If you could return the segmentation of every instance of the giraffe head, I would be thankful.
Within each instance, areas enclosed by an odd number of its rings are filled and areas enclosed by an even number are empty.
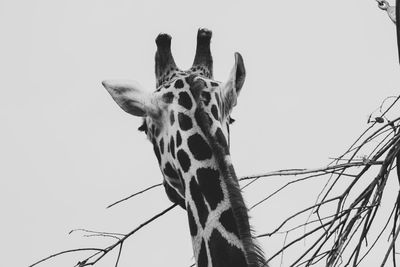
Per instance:
[[[156,39],[157,49],[155,57],[155,68],[157,89],[153,92],[144,89],[135,81],[104,81],[103,85],[123,110],[135,116],[143,117],[143,124],[139,129],[144,131],[151,142],[164,177],[164,185],[169,198],[185,208],[185,185],[183,177],[183,173],[194,172],[206,161],[212,158],[211,146],[206,140],[206,134],[214,135],[225,152],[229,154],[229,125],[232,121],[230,114],[236,103],[245,79],[245,70],[242,57],[239,53],[235,53],[235,63],[228,78],[224,83],[213,80],[213,62],[210,50],[211,31],[204,29],[199,29],[197,37],[197,46],[196,53],[192,67],[186,71],[178,70],[171,53],[171,37],[166,34],[160,34]],[[202,122],[203,118],[207,118],[207,122]]]
[[[143,124],[139,129],[144,131],[151,142],[164,178],[164,186],[169,199],[187,210],[190,232],[192,237],[194,253],[198,267],[225,267],[229,266],[246,267],[266,266],[262,252],[254,242],[251,233],[247,212],[230,159],[229,144],[229,125],[231,121],[230,115],[245,80],[245,70],[242,57],[239,53],[235,53],[235,63],[228,78],[224,83],[213,80],[212,61],[210,49],[211,31],[200,28],[198,32],[196,53],[193,65],[189,70],[183,71],[177,68],[170,50],[171,38],[168,34],[161,34],[156,38],[157,50],[155,57],[155,68],[157,88],[154,92],[145,91],[137,82],[104,81],[103,84],[113,98],[123,110],[135,116],[143,117]]]

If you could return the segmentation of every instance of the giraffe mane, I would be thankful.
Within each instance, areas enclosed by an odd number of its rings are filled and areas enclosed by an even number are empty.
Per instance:
[[[239,186],[237,177],[232,164],[226,161],[226,155],[229,155],[229,148],[224,136],[213,136],[208,129],[210,129],[211,124],[206,112],[203,107],[203,103],[197,97],[197,108],[195,112],[195,116],[200,128],[204,134],[212,148],[213,153],[217,160],[217,164],[222,171],[222,176],[229,193],[229,199],[232,207],[233,213],[238,229],[240,239],[243,243],[247,262],[249,267],[268,267],[262,250],[252,235],[253,231],[249,223],[249,219],[248,210],[244,202],[241,190]],[[200,79],[197,79],[192,86],[197,90],[201,91],[205,86],[204,81]]]

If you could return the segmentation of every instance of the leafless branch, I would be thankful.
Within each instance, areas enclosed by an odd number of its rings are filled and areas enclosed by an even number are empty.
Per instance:
[[[168,212],[177,206],[177,203],[172,205],[141,224],[129,233],[124,235],[120,238],[114,243],[103,249],[95,248],[84,248],[68,250],[57,253],[49,256],[29,266],[32,267],[37,265],[52,258],[56,257],[60,255],[74,252],[85,251],[95,251],[97,252],[83,260],[78,262],[75,266],[79,267],[90,266],[94,265],[110,252],[114,250],[117,247],[119,247],[119,250],[115,266],[116,267],[118,266],[123,244],[128,238],[145,226]],[[88,232],[97,233],[97,234],[102,233],[107,234],[104,232],[99,232],[82,229],[77,230]]]
[[[241,187],[249,190],[262,179],[269,178],[286,178],[279,188],[262,197],[250,208],[261,208],[263,203],[267,203],[272,197],[277,197],[288,188],[313,179],[324,181],[324,185],[315,195],[315,200],[304,208],[285,218],[270,232],[259,234],[256,238],[283,238],[283,246],[276,251],[272,253],[268,261],[280,256],[282,266],[284,252],[286,262],[290,261],[289,266],[312,266],[326,260],[325,266],[359,266],[376,247],[379,242],[380,247],[387,243],[381,266],[385,266],[391,254],[394,267],[396,264],[396,242],[399,236],[400,229],[400,118],[393,110],[398,104],[400,97],[386,99],[378,109],[370,116],[366,130],[361,133],[342,155],[336,157],[325,167],[310,169],[287,169],[240,177],[240,181],[248,183]],[[176,206],[172,205],[145,222],[129,233],[124,235],[113,233],[91,231],[79,229],[74,231],[83,231],[92,236],[113,237],[118,240],[106,248],[86,248],[64,251],[50,256],[35,263],[31,267],[57,256],[64,254],[82,251],[90,251],[94,252],[91,256],[79,262],[76,266],[80,267],[94,265],[116,247],[120,249],[114,266],[118,267],[124,241],[144,226],[155,220]],[[156,184],[118,201],[108,206],[108,208],[162,185]],[[399,194],[396,199],[390,199],[387,191],[387,185],[390,181],[391,187],[394,183],[398,188]],[[295,249],[295,245],[306,240],[303,250]],[[382,208],[385,204],[384,200],[389,201],[390,209]],[[395,184],[390,174],[395,174]],[[384,221],[380,225],[377,218]],[[384,240],[383,236],[388,236],[388,240]]]
[[[343,154],[336,158],[326,168],[312,169],[308,170],[304,169],[285,170],[259,175],[247,176],[242,179],[258,179],[263,177],[288,175],[294,178],[252,206],[255,207],[267,201],[273,196],[277,196],[288,187],[310,179],[327,179],[314,204],[288,217],[272,232],[259,235],[258,237],[270,237],[279,233],[292,234],[293,238],[284,246],[270,257],[269,261],[288,250],[295,244],[302,240],[309,239],[305,248],[289,266],[311,266],[325,258],[327,266],[338,266],[342,264],[354,266],[358,266],[373,249],[385,231],[390,234],[388,247],[382,263],[383,267],[392,253],[394,267],[396,264],[396,255],[395,246],[400,231],[398,211],[399,197],[395,200],[395,208],[386,215],[381,211],[380,219],[386,218],[386,224],[382,227],[376,222],[377,215],[381,208],[382,201],[391,171],[396,168],[398,179],[400,172],[400,167],[395,167],[400,157],[400,128],[399,117],[389,121],[390,111],[398,101],[398,96],[386,110],[379,108],[380,115],[371,124]],[[290,221],[298,222],[304,212],[311,212],[306,222],[285,230],[285,225]],[[312,227],[300,235],[294,235],[294,232],[302,226]],[[379,233],[374,242],[368,243],[368,237],[369,233]],[[349,183],[345,188],[341,188],[341,180]],[[332,210],[332,203],[335,203],[336,208]],[[392,221],[392,230],[388,225]],[[321,212],[326,216],[320,216]]]
[[[163,184],[159,183],[146,188],[146,189],[139,191],[129,196],[119,200],[107,206],[106,208],[110,208],[114,206],[132,198],[148,191],[154,188],[158,187],[162,185]]]

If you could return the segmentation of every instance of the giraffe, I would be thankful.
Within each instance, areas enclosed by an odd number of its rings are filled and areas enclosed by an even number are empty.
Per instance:
[[[143,89],[136,81],[103,81],[103,85],[118,105],[127,113],[143,118],[143,123],[139,130],[144,131],[152,144],[163,176],[163,182],[167,196],[173,202],[186,209],[195,259],[198,267],[254,267],[267,266],[263,253],[253,238],[248,214],[231,160],[230,152],[229,125],[232,121],[230,115],[244,82],[246,73],[242,57],[239,53],[235,53],[235,62],[227,82],[219,82],[213,79],[213,61],[210,50],[212,31],[205,29],[198,29],[196,52],[192,67],[186,71],[180,70],[176,65],[171,52],[171,37],[167,34],[159,34],[156,39],[157,50],[155,56],[156,90],[151,93]]]

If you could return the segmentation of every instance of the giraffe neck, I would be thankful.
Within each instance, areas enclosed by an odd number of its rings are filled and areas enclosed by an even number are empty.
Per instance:
[[[196,120],[212,151],[212,158],[194,173],[187,173],[183,180],[190,181],[186,187],[186,203],[194,251],[198,267],[226,267],[230,266],[241,267],[251,267],[266,266],[262,252],[254,242],[251,232],[247,210],[239,187],[237,178],[230,158],[228,145],[224,135],[220,131],[211,132],[212,127],[206,113],[200,103],[196,111]]]

